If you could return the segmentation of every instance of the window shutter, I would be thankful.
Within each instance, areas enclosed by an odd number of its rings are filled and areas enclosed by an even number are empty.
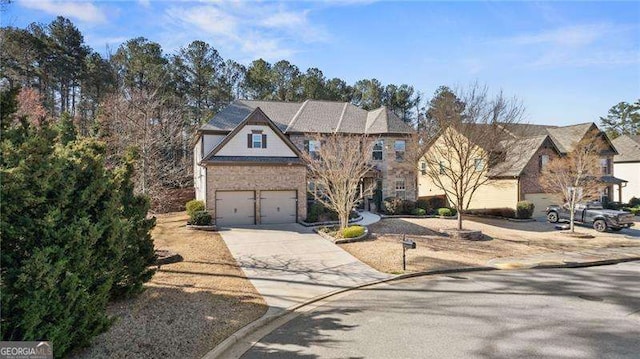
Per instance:
[[[267,136],[266,134],[262,134],[262,148],[267,148]]]
[[[247,136],[248,142],[247,141],[248,148],[252,148],[252,134],[248,134]]]

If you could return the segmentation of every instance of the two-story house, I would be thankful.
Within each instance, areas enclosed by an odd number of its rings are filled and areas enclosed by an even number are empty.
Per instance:
[[[361,179],[367,183],[376,183],[381,197],[397,196],[414,200],[417,194],[415,169],[403,165],[403,156],[413,129],[384,107],[369,112],[347,102],[339,102],[308,100],[300,103],[267,101],[236,100],[217,114],[197,131],[194,147],[194,183],[197,199],[205,201],[206,209],[212,213],[219,225],[286,223],[299,221],[305,218],[308,183],[306,167],[300,156],[302,151],[313,153],[321,144],[316,141],[317,134],[334,134],[365,135],[374,142],[370,163],[376,167],[369,177]],[[371,199],[364,199],[367,208]]]
[[[488,171],[489,181],[477,189],[472,198],[469,209],[497,208],[506,207],[515,209],[518,201],[527,200],[535,204],[534,217],[544,216],[544,210],[548,205],[562,203],[563,200],[559,194],[545,192],[539,183],[540,176],[546,164],[555,158],[566,155],[573,150],[573,146],[594,130],[599,131],[597,126],[592,122],[568,126],[555,126],[524,124],[509,124],[504,134],[517,141],[517,145],[513,145],[505,151],[503,161],[499,166],[507,169],[503,171]],[[600,200],[613,200],[613,185],[624,181],[613,176],[613,156],[617,153],[606,135],[602,131],[599,137],[603,142],[604,148],[600,162],[601,168],[601,180],[607,184]],[[419,197],[443,196],[444,192],[435,186],[432,180],[424,175],[419,175]]]

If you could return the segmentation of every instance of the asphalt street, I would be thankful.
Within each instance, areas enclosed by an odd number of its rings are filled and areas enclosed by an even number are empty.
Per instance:
[[[576,269],[562,269],[503,271],[416,278],[356,291],[336,298],[292,320],[263,338],[242,358],[548,358],[640,358],[640,261],[623,264]]]

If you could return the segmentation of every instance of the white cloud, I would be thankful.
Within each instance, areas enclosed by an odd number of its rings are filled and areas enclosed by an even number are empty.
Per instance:
[[[541,32],[534,34],[522,35],[513,37],[507,40],[518,45],[543,44],[550,44],[564,46],[581,46],[588,45],[605,36],[616,29],[608,24],[596,24],[594,25],[579,25],[555,29]]]
[[[19,2],[20,6],[27,8],[44,12],[52,15],[61,16],[89,23],[107,23],[107,17],[103,10],[90,2],[68,1],[38,0],[21,0]]]
[[[178,31],[183,38],[200,39],[211,42],[215,47],[226,49],[232,52],[240,52],[246,56],[252,58],[262,57],[268,60],[274,60],[288,57],[298,52],[297,48],[306,44],[326,41],[329,37],[323,27],[312,23],[309,19],[310,9],[293,9],[286,3],[240,2],[222,2],[218,3],[197,4],[192,6],[182,5],[172,6],[165,11],[165,26],[167,32],[164,37],[175,42]]]

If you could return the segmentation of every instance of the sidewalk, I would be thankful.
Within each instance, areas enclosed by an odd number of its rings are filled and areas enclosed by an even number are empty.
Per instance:
[[[635,260],[640,259],[640,247],[618,247],[616,248],[604,248],[576,252],[546,253],[527,256],[519,258],[504,258],[494,259],[487,262],[487,266],[503,269],[532,268],[539,266],[543,266],[576,265],[597,262],[613,262]]]
[[[359,213],[363,218],[359,221],[352,223],[354,224],[367,226],[380,221],[381,217],[378,215],[368,211],[361,211],[363,212],[359,212]]]

